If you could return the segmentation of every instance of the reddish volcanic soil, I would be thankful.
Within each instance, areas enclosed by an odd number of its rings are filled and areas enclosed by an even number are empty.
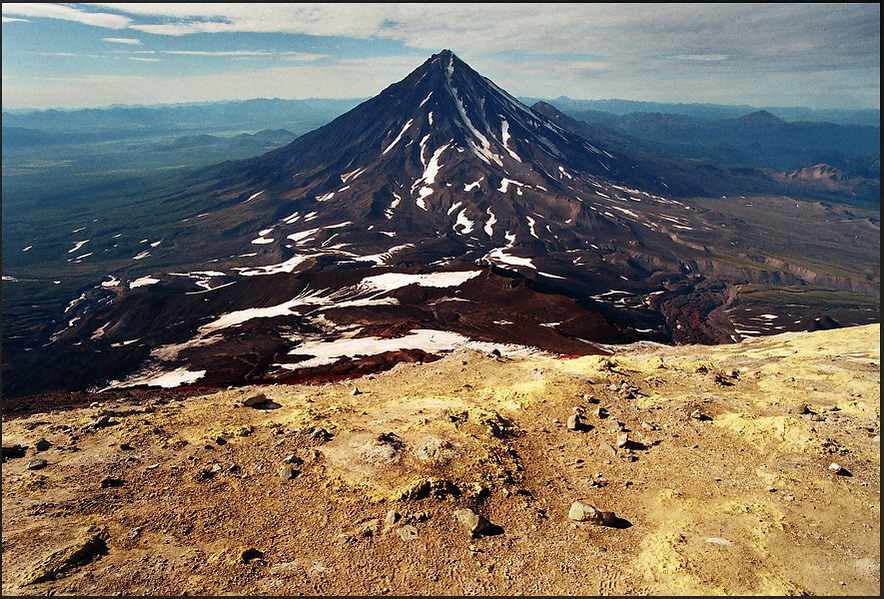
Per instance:
[[[3,418],[3,595],[547,595],[878,595],[880,588],[880,327],[872,325],[811,333],[790,333],[728,345],[668,347],[646,343],[620,348],[610,356],[506,358],[485,352],[459,351],[429,363],[401,363],[387,371],[340,383],[256,385],[231,389],[138,390],[25,398],[6,405]],[[583,503],[613,515],[587,519]]]

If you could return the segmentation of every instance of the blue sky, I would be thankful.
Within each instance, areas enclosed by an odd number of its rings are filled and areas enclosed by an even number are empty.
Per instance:
[[[838,108],[880,108],[880,4],[600,4],[336,3],[314,4],[103,4],[3,3],[2,8],[2,108],[71,108],[263,98],[361,98],[371,96],[407,75],[432,54],[447,48],[515,96],[587,99],[617,98],[646,101]]]

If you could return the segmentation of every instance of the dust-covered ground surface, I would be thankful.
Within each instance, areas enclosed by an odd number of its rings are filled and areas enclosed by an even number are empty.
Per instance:
[[[428,364],[402,364],[384,373],[328,385],[251,387],[204,393],[148,391],[79,397],[66,409],[5,411],[2,434],[2,593],[12,595],[878,595],[880,552],[879,324],[813,333],[791,333],[724,346],[667,347],[645,344],[618,349],[613,356],[570,359],[518,358],[460,351]]]

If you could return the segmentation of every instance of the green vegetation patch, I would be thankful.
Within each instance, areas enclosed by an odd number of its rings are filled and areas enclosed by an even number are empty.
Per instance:
[[[749,305],[753,304],[774,305],[803,305],[823,308],[846,307],[857,307],[880,308],[880,299],[861,295],[848,291],[805,286],[774,287],[761,285],[750,284],[739,286],[738,295],[741,302]]]

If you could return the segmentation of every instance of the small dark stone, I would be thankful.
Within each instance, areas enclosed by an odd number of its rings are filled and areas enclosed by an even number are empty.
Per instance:
[[[40,452],[48,450],[52,445],[52,443],[45,439],[40,439],[35,445],[35,449]]]
[[[697,420],[702,421],[710,421],[713,419],[696,408],[695,410],[690,413],[690,417]]]
[[[263,552],[253,548],[250,548],[243,551],[241,555],[241,561],[244,563],[249,563],[254,561],[263,560],[264,556]]]
[[[105,477],[100,483],[102,488],[116,488],[121,487],[125,485],[125,481],[121,479],[110,477]]]
[[[39,458],[30,461],[27,465],[27,469],[32,470],[38,470],[46,467],[48,464],[46,460]]]
[[[17,444],[10,446],[2,446],[2,457],[5,459],[10,458],[8,459],[20,458],[25,456],[27,447],[19,444]]]

